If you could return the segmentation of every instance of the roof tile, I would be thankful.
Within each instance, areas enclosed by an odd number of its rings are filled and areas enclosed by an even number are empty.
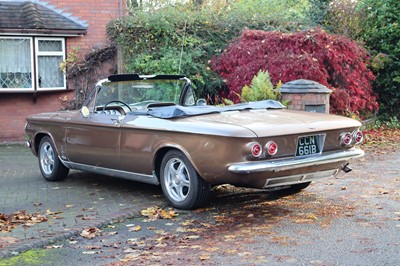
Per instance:
[[[54,32],[63,33],[75,32],[75,34],[85,34],[87,29],[85,25],[80,24],[74,21],[70,18],[47,7],[40,4],[28,1],[22,2],[18,2],[0,1],[0,32],[31,32],[37,32],[37,30],[42,30],[48,33]]]

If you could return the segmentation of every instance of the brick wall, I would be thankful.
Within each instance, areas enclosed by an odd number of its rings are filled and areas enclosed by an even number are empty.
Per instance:
[[[65,98],[70,99],[73,97],[73,92],[64,92],[55,93],[55,92],[42,93],[37,96],[36,102],[33,101],[33,94],[0,94],[0,143],[8,143],[24,141],[24,128],[26,121],[26,117],[35,113],[57,111],[62,107],[62,102]]]
[[[106,26],[109,21],[122,15],[126,4],[126,0],[79,0],[42,0],[59,10],[63,10],[64,13],[68,13],[82,21],[86,21],[87,27],[87,35],[79,37],[67,38],[67,53],[74,47],[78,47],[79,51],[83,54],[87,53],[92,48],[100,48],[106,46],[108,42],[106,36]],[[71,99],[74,97],[73,92],[57,92],[39,93],[35,103],[32,94],[0,94],[0,143],[18,142],[24,140],[24,134],[25,118],[32,114],[43,112],[55,111],[62,108],[62,99],[66,96]]]
[[[325,109],[326,113],[329,113],[329,109],[330,105],[329,101],[330,99],[330,95],[326,93],[322,94],[316,93],[306,93],[292,94],[294,93],[288,94],[283,94],[282,92],[282,100],[285,101],[289,101],[288,109],[293,110],[305,110],[307,105],[326,105]]]
[[[126,5],[126,0],[88,0],[84,1],[80,0],[71,0],[67,1],[63,0],[47,0],[48,3],[59,9],[64,10],[65,13],[69,13],[80,20],[85,21],[88,27],[87,35],[84,37],[71,38],[67,39],[67,51],[74,47],[78,47],[82,55],[92,48],[104,47],[107,43],[106,32],[106,25],[113,19],[121,16],[124,14]]]

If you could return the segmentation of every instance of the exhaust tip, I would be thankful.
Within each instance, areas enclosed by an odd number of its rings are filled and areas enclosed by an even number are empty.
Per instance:
[[[345,173],[348,173],[352,171],[352,168],[348,166],[350,164],[346,164],[342,169]]]

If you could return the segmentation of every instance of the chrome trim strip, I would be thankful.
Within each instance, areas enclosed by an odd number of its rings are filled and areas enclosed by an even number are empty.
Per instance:
[[[311,182],[320,179],[325,178],[332,177],[336,176],[339,172],[339,169],[334,169],[330,170],[320,171],[310,173],[294,175],[290,176],[282,177],[267,179],[267,180],[263,188],[267,188],[292,185],[297,184],[308,182]]]
[[[71,169],[81,170],[83,171],[90,172],[98,174],[106,175],[130,180],[135,181],[156,185],[160,184],[154,172],[153,171],[153,175],[148,175],[118,170],[100,167],[82,164],[72,162],[64,160],[61,158],[59,158],[62,163],[67,167]]]
[[[336,152],[324,153],[320,155],[299,158],[283,159],[271,160],[252,162],[238,163],[232,164],[228,167],[228,171],[239,174],[242,174],[258,172],[276,172],[288,170],[292,170],[304,167],[312,166],[316,166],[326,164],[340,162],[345,162],[348,160],[361,157],[364,155],[364,151],[360,149],[354,149],[344,151]]]

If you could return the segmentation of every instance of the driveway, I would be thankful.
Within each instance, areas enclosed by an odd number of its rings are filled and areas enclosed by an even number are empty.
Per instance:
[[[13,145],[9,146],[0,145],[0,214],[9,215],[24,210],[29,214],[39,213],[46,215],[48,221],[31,225],[29,221],[24,225],[20,225],[6,233],[0,233],[0,258],[8,255],[12,252],[21,252],[44,244],[56,239],[61,239],[76,234],[85,228],[95,226],[100,227],[114,219],[119,220],[131,217],[141,209],[155,205],[162,206],[166,204],[162,195],[161,191],[158,187],[130,181],[85,173],[71,171],[67,179],[61,182],[46,182],[41,175],[36,158],[27,147]],[[16,238],[7,242],[1,239],[1,236]],[[16,241],[14,245],[9,244]]]
[[[352,163],[353,171],[348,174],[341,174],[336,178],[323,180],[312,185],[300,194],[287,196],[255,190],[224,186],[215,188],[207,207],[193,212],[176,211],[177,216],[150,218],[140,215],[140,211],[153,206],[165,207],[165,202],[159,188],[134,182],[77,172],[72,172],[64,182],[52,183],[44,181],[40,175],[35,158],[26,149],[16,146],[4,147],[0,148],[0,187],[1,213],[9,213],[24,209],[31,213],[37,211],[48,214],[48,221],[26,227],[20,226],[2,235],[18,238],[21,242],[2,247],[0,255],[9,256],[21,251],[45,245],[50,249],[36,249],[31,252],[40,259],[37,265],[136,265],[145,263],[159,265],[173,264],[234,265],[400,265],[399,249],[400,245],[400,147],[384,152],[367,153],[366,157]],[[100,228],[103,232],[95,232],[93,240],[78,235],[87,228]],[[26,264],[24,257],[16,256],[13,261],[3,260],[3,265]],[[165,209],[168,213],[174,210]]]

